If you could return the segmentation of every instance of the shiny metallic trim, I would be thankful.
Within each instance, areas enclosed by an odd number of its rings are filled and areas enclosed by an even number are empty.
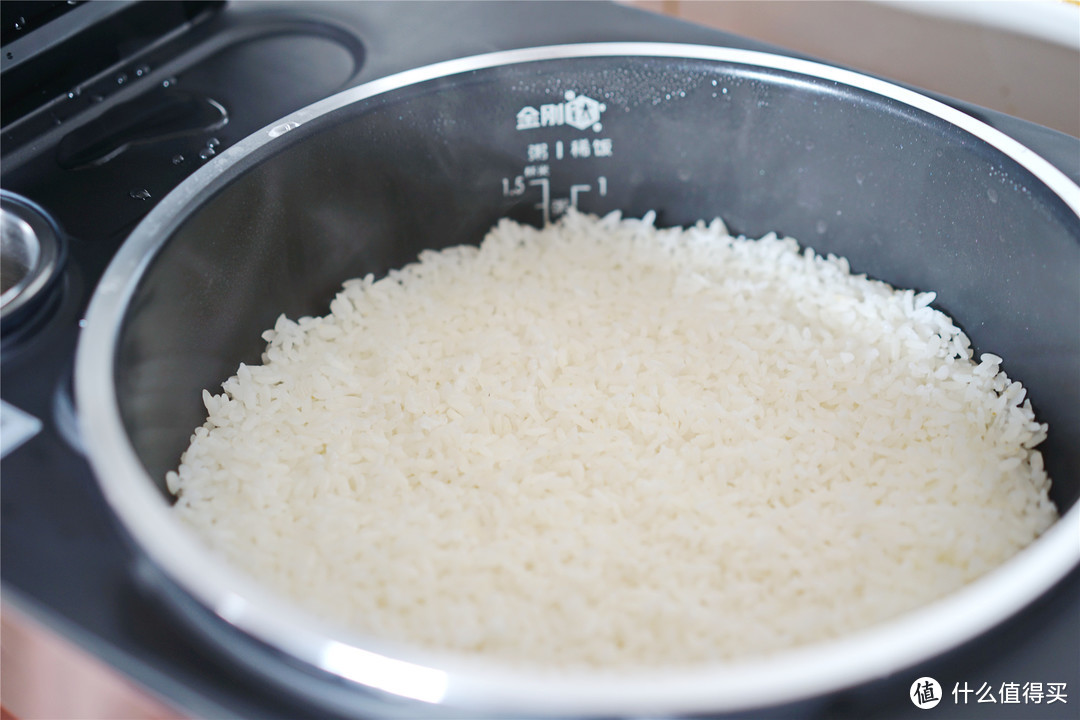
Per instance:
[[[580,673],[558,678],[508,670],[500,665],[345,635],[286,604],[227,568],[172,517],[168,505],[144,470],[123,430],[113,382],[114,352],[125,311],[140,277],[185,213],[223,181],[240,162],[271,142],[287,141],[295,128],[350,104],[421,82],[499,66],[557,59],[627,56],[706,60],[791,72],[865,90],[929,113],[986,142],[1031,172],[1080,217],[1080,188],[1054,166],[1012,138],[954,108],[890,82],[819,63],[765,53],[719,47],[667,43],[635,42],[564,45],[505,51],[448,61],[388,76],[345,91],[300,110],[237,143],[177,187],[138,226],[110,264],[92,299],[77,353],[77,403],[90,460],[107,501],[145,553],[177,583],[223,619],[269,645],[327,672],[391,693],[429,702],[482,710],[536,714],[624,714],[729,711],[781,704],[821,695],[898,672],[979,635],[1026,606],[1080,564],[1080,505],[1075,506],[1038,540],[1000,568],[942,600],[871,629],[833,641],[786,652],[766,660],[710,665],[670,672]]]
[[[8,242],[22,244],[20,249],[32,254],[32,259],[23,276],[0,296],[0,318],[11,318],[21,309],[34,303],[55,279],[62,263],[64,255],[60,231],[53,220],[39,207],[27,199],[6,191],[0,191],[0,212],[3,216],[3,224],[9,231]]]

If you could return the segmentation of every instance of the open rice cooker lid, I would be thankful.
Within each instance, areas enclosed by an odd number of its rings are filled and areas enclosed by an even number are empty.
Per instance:
[[[198,603],[194,615],[206,611],[264,645],[336,680],[345,680],[384,695],[470,711],[581,714],[681,713],[739,710],[804,699],[878,678],[947,650],[989,629],[1049,589],[1080,562],[1080,510],[1075,503],[1045,535],[1002,567],[937,603],[859,634],[758,661],[658,672],[618,674],[589,673],[553,678],[347,636],[301,612],[233,572],[190,535],[170,513],[168,501],[132,439],[117,398],[118,343],[132,304],[147,270],[180,226],[195,212],[252,167],[342,121],[366,102],[399,93],[414,97],[428,82],[454,80],[463,91],[484,81],[489,71],[517,65],[555,63],[548,89],[561,90],[558,69],[581,59],[618,58],[632,81],[636,58],[670,59],[673,80],[705,62],[765,85],[805,85],[825,99],[824,84],[840,95],[852,92],[871,94],[899,112],[915,112],[980,147],[986,147],[1032,175],[1075,236],[1080,235],[1080,189],[1059,170],[1016,141],[964,113],[902,87],[856,73],[793,58],[727,48],[651,43],[615,43],[559,46],[493,53],[412,70],[345,91],[297,112],[243,140],[199,170],[160,203],[135,230],[107,270],[89,308],[75,364],[77,401],[91,461],[105,496],[130,535],[162,573]],[[357,711],[353,685],[338,685],[314,699],[340,712]],[[632,109],[608,98],[602,121],[615,123]],[[529,202],[533,212],[550,214],[551,204]],[[589,128],[602,118],[589,116]]]

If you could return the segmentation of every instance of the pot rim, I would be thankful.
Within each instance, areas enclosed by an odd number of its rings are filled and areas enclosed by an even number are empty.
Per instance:
[[[180,524],[138,458],[124,429],[114,387],[115,349],[128,305],[142,276],[180,222],[210,194],[248,167],[243,161],[296,128],[351,104],[422,82],[502,66],[551,60],[608,57],[642,57],[703,60],[794,73],[868,91],[938,117],[997,149],[1033,174],[1080,218],[1080,188],[1052,164],[1007,135],[954,108],[900,85],[838,67],[776,54],[714,46],[649,42],[617,42],[557,45],[496,52],[447,61],[394,74],[351,88],[297,111],[243,139],[198,170],[164,198],[133,231],[106,269],[88,307],[76,354],[75,387],[80,427],[90,464],[108,504],[143,553],[175,583],[221,619],[272,648],[326,672],[396,696],[475,710],[562,714],[677,713],[744,710],[807,699],[897,673],[974,638],[1018,612],[1066,576],[1080,561],[1080,503],[1076,504],[1043,535],[1003,565],[947,597],[865,631],[756,660],[655,671],[588,671],[562,675],[526,670],[514,672],[492,662],[420,650],[340,632],[283,601],[229,567]]]

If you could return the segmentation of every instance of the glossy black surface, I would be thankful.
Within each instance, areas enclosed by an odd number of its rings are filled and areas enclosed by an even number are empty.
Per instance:
[[[1080,224],[1067,206],[1014,161],[944,121],[866,92],[763,70],[701,61],[660,58],[581,58],[490,69],[433,81],[374,98],[291,131],[286,148],[215,191],[171,237],[140,282],[121,338],[116,380],[125,425],[152,477],[164,478],[204,418],[201,389],[221,386],[240,363],[258,364],[263,346],[260,333],[279,316],[324,315],[343,281],[411,263],[421,250],[476,242],[503,215],[540,225],[577,186],[580,209],[601,214],[618,209],[635,218],[654,210],[660,225],[685,225],[720,215],[734,232],[758,237],[770,231],[792,236],[819,252],[845,256],[856,271],[901,287],[938,291],[935,305],[961,322],[976,349],[1007,357],[1006,370],[1026,385],[1033,404],[1054,431],[1042,447],[1059,509],[1071,508],[1080,489],[1071,471],[1080,465],[1080,338],[1070,322],[1080,316],[1080,295],[1072,292],[1080,272]],[[520,109],[563,97],[564,91],[606,103],[596,130],[568,126],[518,131],[514,119]],[[527,144],[544,141],[550,150],[545,178],[524,180]],[[573,157],[565,147],[604,141],[602,156]],[[546,193],[552,207],[539,208]]]
[[[116,70],[136,79],[116,87],[113,74],[90,83],[78,102],[107,85],[113,92],[45,131],[26,129],[33,142],[4,133],[2,187],[26,195],[52,213],[71,239],[69,261],[56,307],[29,336],[3,346],[2,399],[44,420],[43,432],[3,460],[0,502],[0,566],[5,600],[18,603],[70,638],[197,717],[324,718],[328,713],[270,685],[220,654],[203,636],[191,632],[159,597],[175,592],[150,570],[140,570],[138,558],[112,520],[83,458],[71,447],[70,376],[78,322],[98,277],[126,234],[161,197],[209,157],[280,116],[321,96],[393,72],[449,58],[514,47],[598,40],[660,40],[763,48],[738,38],[608,4],[395,3],[252,3],[232,6],[151,51],[155,58],[127,57]],[[942,717],[1075,717],[1080,694],[1080,574],[1076,573],[1026,611],[983,638],[909,672],[813,702],[754,714],[763,717],[922,717],[907,697],[909,684],[922,673],[934,676],[949,693],[955,684],[1066,682],[1070,694],[1067,705],[953,705],[951,694],[935,711]],[[132,144],[109,161],[80,170],[62,170],[56,158],[63,137],[114,107],[174,81],[177,88],[216,100],[229,114],[229,124],[213,131]],[[1075,180],[1080,178],[1077,140],[987,111],[967,108],[1052,160]],[[269,673],[300,686],[312,681],[281,659],[263,657]],[[765,221],[797,223],[780,229],[799,234],[798,219],[758,217],[749,211],[731,224],[752,233]],[[991,273],[1002,251],[989,246],[969,260]],[[1059,288],[1067,312],[1080,296],[1080,278],[1071,286],[1065,276]],[[246,640],[222,636],[217,641],[239,645],[233,652],[259,654]],[[354,268],[399,260],[398,256],[355,260]],[[1062,320],[1073,342],[1080,330],[1066,314]],[[692,219],[676,211],[663,219],[671,223]],[[811,200],[823,207],[836,200],[821,194]],[[212,634],[212,620],[189,617]],[[300,299],[316,308],[326,297]],[[648,209],[644,194],[633,208]],[[936,163],[936,152],[923,159]]]

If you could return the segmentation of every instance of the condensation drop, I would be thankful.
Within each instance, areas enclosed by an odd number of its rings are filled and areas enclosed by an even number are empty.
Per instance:
[[[296,122],[287,122],[276,126],[270,130],[268,132],[269,137],[274,138],[278,137],[300,126],[300,124]]]

